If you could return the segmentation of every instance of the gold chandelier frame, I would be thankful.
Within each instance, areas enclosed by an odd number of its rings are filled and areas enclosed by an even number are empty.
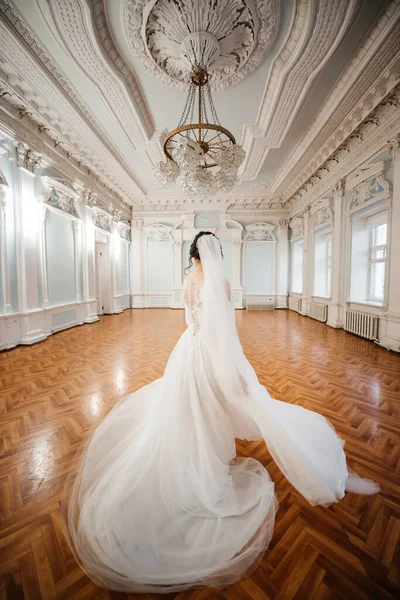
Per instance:
[[[236,140],[232,133],[217,122],[213,123],[208,123],[205,107],[205,101],[203,89],[208,83],[209,76],[205,68],[197,68],[191,75],[192,84],[198,88],[198,123],[181,124],[176,128],[168,133],[163,146],[167,158],[173,161],[173,151],[178,148],[183,138],[197,143],[201,148],[203,152],[203,156],[198,165],[200,168],[211,168],[219,165],[215,161],[215,156],[221,149],[230,147],[236,144]],[[210,107],[215,120],[218,120],[216,116],[215,109],[212,103],[211,95],[209,95]],[[189,90],[188,102],[193,91]],[[185,107],[181,122],[184,117],[187,108]],[[207,120],[203,121],[203,114]]]

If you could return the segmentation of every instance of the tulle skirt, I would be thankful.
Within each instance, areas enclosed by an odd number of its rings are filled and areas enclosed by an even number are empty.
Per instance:
[[[273,483],[263,465],[254,459],[236,457],[235,438],[264,439],[272,456],[286,477],[310,503],[328,505],[341,499],[349,482],[343,444],[330,423],[322,415],[271,398],[265,388],[261,386],[251,366],[243,355],[238,366],[247,383],[248,395],[233,399],[228,397],[207,341],[188,327],[172,352],[163,377],[120,401],[95,431],[82,455],[78,475],[68,482],[62,506],[67,538],[78,562],[96,584],[116,591],[169,593],[201,585],[224,586],[241,578],[256,565],[271,540],[277,506]],[[378,488],[366,481],[359,491],[372,494]]]

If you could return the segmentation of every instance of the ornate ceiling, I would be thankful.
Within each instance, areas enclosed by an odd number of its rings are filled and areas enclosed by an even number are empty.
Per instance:
[[[211,84],[215,92],[215,103],[222,124],[232,131],[247,153],[240,175],[241,182],[230,195],[202,200],[201,204],[285,213],[296,200],[296,193],[323,169],[329,171],[331,158],[400,81],[400,0],[180,0],[30,0],[1,0],[0,5],[0,120],[11,129],[31,130],[32,142],[42,140],[51,164],[61,156],[103,188],[119,205],[137,210],[184,210],[200,201],[185,198],[178,189],[163,190],[153,175],[153,166],[163,158],[162,143],[166,132],[176,127],[184,104],[190,53],[194,51],[195,32],[201,31],[212,68]]]

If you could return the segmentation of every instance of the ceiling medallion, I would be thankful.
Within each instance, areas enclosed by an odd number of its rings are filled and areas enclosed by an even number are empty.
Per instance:
[[[207,65],[211,90],[220,90],[240,81],[254,70],[262,61],[274,41],[279,19],[279,2],[275,0],[124,0],[122,16],[126,38],[129,46],[135,55],[152,74],[170,85],[186,90],[190,82],[195,59],[202,53],[202,63]]]
[[[233,135],[220,124],[213,101],[209,81],[209,75],[205,64],[200,62],[202,57],[207,56],[202,43],[207,45],[207,38],[198,36],[197,43],[192,45],[192,50],[196,48],[197,52],[192,57],[194,63],[188,95],[178,127],[168,133],[164,142],[164,150],[167,160],[158,164],[153,171],[165,187],[170,187],[178,182],[186,196],[211,196],[215,194],[229,192],[238,182],[237,171],[246,156],[243,148],[237,144]]]

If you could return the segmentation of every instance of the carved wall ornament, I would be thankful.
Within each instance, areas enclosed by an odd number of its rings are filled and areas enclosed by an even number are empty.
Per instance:
[[[132,229],[141,230],[143,226],[143,220],[139,220],[137,219],[131,221],[131,227]]]
[[[340,196],[344,195],[345,183],[344,179],[340,179],[333,185],[332,190],[333,195]]]
[[[291,237],[294,238],[299,238],[304,236],[304,226],[303,219],[300,217],[296,217],[290,220],[290,228],[292,233]]]
[[[111,218],[108,214],[103,211],[99,212],[101,211],[96,210],[94,213],[94,223],[95,227],[98,227],[108,232],[109,232],[111,231],[111,227],[110,222],[111,222]]]
[[[0,190],[2,185],[3,186],[9,187],[7,180],[3,172],[0,169]]]
[[[122,216],[122,214],[121,210],[114,208],[113,205],[110,205],[108,209],[109,214],[110,214],[113,221],[117,223],[121,220]]]
[[[120,222],[118,228],[120,236],[121,237],[126,240],[129,241],[130,241],[130,230],[129,225],[124,223]]]
[[[5,178],[3,174],[0,169],[0,208],[4,210],[6,208],[7,202],[6,191],[5,191],[8,186],[8,185]]]
[[[42,158],[39,154],[32,151],[31,149],[21,142],[19,142],[16,149],[17,159],[17,166],[25,169],[34,174],[41,164]]]
[[[147,226],[144,228],[147,232],[147,242],[169,242],[173,243],[173,239],[171,233],[174,228],[167,226],[160,223],[156,223]]]
[[[244,241],[248,242],[253,241],[276,241],[276,237],[273,231],[276,227],[276,225],[271,223],[263,222],[256,222],[245,227],[245,232]]]
[[[315,212],[312,216],[311,223],[313,229],[319,228],[323,225],[333,225],[333,213],[330,207],[324,206],[326,207],[321,208]]]
[[[89,188],[85,188],[82,193],[82,200],[85,205],[91,208],[93,208],[97,203],[97,196],[94,194],[92,192]]]
[[[393,161],[396,162],[400,159],[400,135],[399,133],[396,137],[388,142],[388,150],[389,152],[392,156]]]
[[[134,54],[151,73],[163,81],[186,91],[191,71],[191,62],[199,58],[208,65],[211,76],[210,84],[213,90],[220,90],[241,80],[254,70],[262,61],[274,40],[279,18],[279,3],[275,0],[206,0],[199,2],[184,0],[173,2],[166,0],[156,0],[148,11],[148,0],[123,0],[122,12],[126,38],[130,48]],[[204,48],[204,56],[197,57],[199,47]]]
[[[390,188],[388,182],[381,173],[369,179],[364,181],[352,189],[348,196],[348,211],[353,211],[365,203],[371,203],[383,200],[390,197]]]
[[[279,219],[278,222],[278,228],[283,230],[289,227],[290,221],[289,219]]]
[[[43,202],[50,206],[57,208],[75,217],[79,217],[75,203],[79,198],[77,193],[63,182],[58,179],[46,176],[42,176],[41,179],[44,185],[45,189],[43,196]]]

